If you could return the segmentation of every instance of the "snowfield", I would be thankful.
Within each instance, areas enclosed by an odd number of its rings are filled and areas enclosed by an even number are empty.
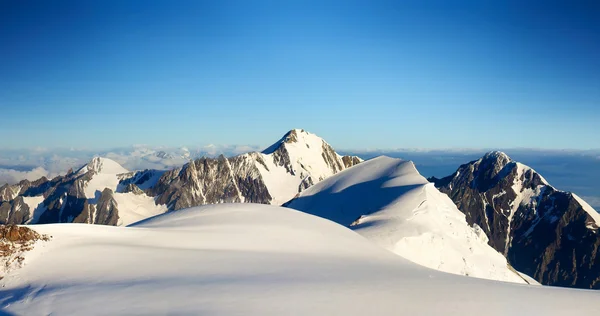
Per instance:
[[[298,197],[287,204],[288,207],[328,219],[351,228],[376,244],[418,264],[445,272],[482,278],[520,283],[526,283],[525,279],[508,268],[506,258],[489,246],[487,238],[483,232],[469,227],[462,212],[460,212],[448,196],[440,192],[419,173],[412,162],[381,156],[362,163],[332,176],[302,192]]]
[[[443,273],[420,266],[377,246],[349,229],[324,219],[277,206],[245,204],[225,204],[192,208],[163,214],[126,227],[116,227],[80,224],[57,224],[30,226],[38,232],[53,236],[49,242],[37,242],[36,247],[25,255],[24,267],[9,273],[0,283],[0,304],[6,313],[21,315],[110,315],[114,314],[143,315],[187,314],[194,315],[504,315],[558,315],[591,314],[598,311],[599,292],[504,283]]]

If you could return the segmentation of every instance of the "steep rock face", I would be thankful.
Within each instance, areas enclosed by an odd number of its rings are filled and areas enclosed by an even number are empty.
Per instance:
[[[555,189],[540,175],[529,167],[512,160],[504,153],[490,152],[480,159],[461,166],[454,174],[442,179],[431,179],[442,192],[446,193],[466,216],[468,223],[479,225],[489,238],[489,244],[507,257],[509,263],[517,269],[533,277],[542,284],[583,288],[600,288],[600,259],[597,255],[600,239],[599,229],[600,215],[576,195]]]
[[[94,224],[111,225],[116,225],[119,218],[118,214],[118,210],[117,203],[114,198],[113,191],[107,187],[103,191],[98,201],[96,209],[96,216],[94,219]]]
[[[362,161],[359,157],[339,156],[330,145],[317,136],[302,130],[290,130],[284,137],[261,153],[253,152],[229,158],[221,156],[217,158],[200,158],[181,167],[164,173],[153,187],[146,191],[152,196],[156,196],[158,204],[165,204],[172,210],[206,204],[247,202],[248,203],[279,204],[286,202],[303,190],[324,179]],[[134,177],[142,178],[144,176],[138,175]]]
[[[177,209],[206,204],[247,202],[252,203],[268,203],[271,198],[254,163],[255,161],[250,154],[229,158],[222,156],[215,159],[207,158],[200,158],[181,167],[164,173],[154,187],[150,189],[150,193],[158,196],[156,202],[160,204],[165,204],[171,209]]]
[[[0,203],[0,224],[24,223],[28,221],[31,216],[31,211],[28,205],[24,201],[23,196],[18,196],[12,200]]]
[[[349,168],[362,162],[362,159],[356,156],[351,156],[345,155],[347,156],[342,156],[342,161],[344,165],[345,168]]]
[[[54,187],[48,191],[44,203],[46,210],[39,218],[38,223],[69,223],[80,217],[86,204],[89,203],[84,191],[86,183],[92,178],[93,174],[90,172],[74,178],[64,178]],[[83,222],[81,219],[76,222]]]
[[[47,190],[51,186],[51,182],[45,177],[39,179],[32,182],[28,180],[23,180],[16,184],[12,185],[6,184],[0,187],[0,202],[10,201],[14,199],[19,196],[33,196],[41,194]]]
[[[135,183],[129,183],[123,190],[122,192],[125,193],[133,193],[137,195],[145,194],[144,193]]]

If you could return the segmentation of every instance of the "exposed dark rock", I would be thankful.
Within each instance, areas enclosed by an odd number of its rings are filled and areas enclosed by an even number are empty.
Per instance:
[[[349,168],[362,162],[362,161],[363,160],[356,156],[343,156],[342,159],[343,163],[345,168]]]
[[[0,224],[24,224],[30,219],[32,210],[30,210],[29,206],[25,203],[22,196],[17,196],[16,198],[10,201],[0,203]]]
[[[117,203],[114,198],[113,192],[111,189],[107,188],[103,190],[103,191],[98,201],[96,209],[96,217],[93,222],[94,224],[111,225],[117,225],[118,219],[119,219]]]
[[[286,147],[284,146],[280,146],[279,148],[272,153],[273,161],[275,165],[281,166],[285,168],[287,172],[293,175],[295,175],[295,170],[293,170],[290,159],[289,154]]]
[[[122,192],[125,193],[133,193],[137,195],[145,194],[144,193],[135,183],[129,183],[123,190]]]
[[[179,169],[165,172],[151,191],[152,195],[158,195],[157,203],[168,205],[169,209],[178,209],[205,204],[246,202],[261,203],[269,203],[271,198],[257,168],[249,156],[243,155],[230,158],[220,157],[215,159],[209,158],[201,158],[191,162]]]
[[[139,189],[143,191],[147,191],[155,185],[157,180],[166,171],[147,169],[146,170],[128,173],[119,175],[120,182],[116,192],[124,192],[128,185],[132,184],[136,185]]]
[[[339,159],[337,154],[332,147],[325,142],[323,140],[322,147],[322,157],[325,161],[328,166],[333,170],[333,174],[341,171],[345,169],[343,162]],[[322,180],[324,179],[319,179]]]
[[[503,153],[493,152],[486,154],[483,158],[461,166],[453,175],[442,179],[431,178],[438,188],[449,196],[466,216],[468,223],[479,225],[489,238],[489,244],[507,257],[510,264],[516,269],[533,277],[541,284],[582,288],[600,288],[600,257],[596,256],[600,242],[600,236],[598,226],[571,193],[557,190],[549,184],[533,169],[513,161]]]

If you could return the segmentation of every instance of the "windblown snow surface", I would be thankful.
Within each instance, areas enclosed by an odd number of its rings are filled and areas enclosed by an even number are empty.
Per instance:
[[[347,228],[321,218],[275,206],[246,204],[227,204],[192,208],[163,214],[127,227],[75,224],[56,224],[32,226],[38,232],[53,236],[49,242],[40,242],[27,254],[23,267],[10,273],[1,281],[0,304],[6,313],[24,315],[192,314],[197,315],[462,315],[565,315],[597,311],[600,295],[596,292],[505,283],[452,275],[421,267],[375,245]]]
[[[351,228],[376,244],[418,264],[445,272],[488,279],[522,283],[527,281],[509,268],[506,260],[503,256],[487,244],[487,236],[479,229],[470,227],[467,223],[464,215],[446,195],[440,192],[417,172],[413,162],[382,156],[362,163],[339,173],[309,188],[289,203],[288,207],[325,218]]]

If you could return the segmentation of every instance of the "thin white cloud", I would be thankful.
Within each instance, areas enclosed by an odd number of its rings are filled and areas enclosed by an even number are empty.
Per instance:
[[[261,150],[260,147],[256,146],[239,145],[239,146],[234,147],[232,150],[233,153],[238,154],[246,153],[248,152],[259,151]]]
[[[31,181],[36,180],[42,177],[47,177],[50,175],[48,171],[42,167],[38,167],[28,171],[20,171],[12,169],[0,169],[0,186],[6,183],[11,184],[17,183],[22,180],[26,179]]]
[[[0,186],[6,182],[15,183],[24,179],[34,180],[42,176],[52,177],[60,174],[64,174],[71,168],[75,170],[88,162],[95,156],[105,157],[114,160],[125,168],[132,171],[147,169],[169,169],[181,166],[189,161],[203,156],[210,157],[215,157],[219,155],[232,156],[247,152],[259,150],[259,146],[236,145],[238,146],[226,145],[190,146],[182,147],[150,146],[137,144],[129,147],[106,150],[102,151],[79,148],[50,149],[44,148],[38,148],[11,150],[4,150],[0,152]]]

